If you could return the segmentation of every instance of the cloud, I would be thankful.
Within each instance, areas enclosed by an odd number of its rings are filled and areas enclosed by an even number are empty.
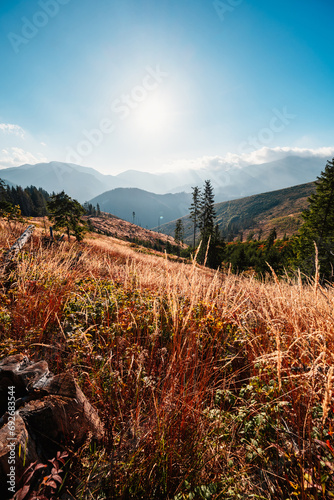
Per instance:
[[[33,154],[20,148],[14,147],[11,148],[3,149],[0,154],[0,168],[5,168],[19,166],[25,164],[34,164],[49,161],[43,155],[39,154],[36,156]]]
[[[15,135],[23,138],[25,136],[25,132],[23,128],[18,125],[12,124],[0,123],[0,131],[4,133],[14,134]]]
[[[163,170],[169,172],[192,169],[193,170],[224,171],[237,168],[243,168],[255,164],[261,164],[278,160],[291,156],[297,156],[305,158],[318,157],[323,157],[329,159],[334,158],[334,147],[322,147],[313,149],[294,147],[276,147],[272,148],[265,147],[248,153],[228,153],[224,156],[205,156],[194,159],[189,159],[177,160],[165,165]]]
[[[260,164],[282,159],[291,156],[298,156],[304,158],[318,157],[331,158],[334,156],[334,147],[324,147],[313,149],[294,147],[278,147],[272,148],[264,147],[252,152],[239,155],[232,155],[227,157],[228,160],[232,160],[241,166],[245,166],[251,164]]]

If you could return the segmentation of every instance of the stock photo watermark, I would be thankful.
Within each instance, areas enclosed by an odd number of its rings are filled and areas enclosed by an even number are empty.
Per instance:
[[[16,447],[16,437],[15,414],[15,386],[8,386],[8,421],[7,428],[8,426],[7,446],[9,450],[8,457],[8,464],[9,470],[7,483],[9,492],[15,493],[16,479],[16,455],[15,451]]]
[[[282,132],[296,117],[296,115],[288,113],[286,105],[281,111],[275,108],[272,111],[273,115],[270,121],[268,127],[261,128],[256,136],[249,136],[246,141],[241,142],[238,148],[238,153],[242,154],[249,153],[253,151],[261,148],[271,143],[274,139],[276,134]]]
[[[230,13],[234,11],[236,7],[243,3],[244,0],[228,0],[224,1],[218,0],[213,1],[213,6],[221,21],[224,21],[227,13]]]
[[[41,10],[37,10],[30,19],[26,17],[21,17],[22,25],[19,34],[12,32],[8,33],[7,37],[9,40],[15,53],[18,54],[21,47],[29,43],[38,34],[39,30],[45,27],[52,18],[56,17],[60,10],[61,6],[68,4],[71,0],[41,0],[37,3]]]
[[[149,96],[150,94],[158,88],[169,75],[167,72],[161,70],[158,64],[155,68],[149,66],[145,68],[147,73],[142,80],[141,84],[134,86],[128,94],[123,93],[120,97],[113,100],[110,107],[110,111],[119,116],[119,120],[124,120],[130,116],[132,111],[137,109]],[[84,139],[78,143],[75,148],[71,147],[67,148],[66,162],[80,164],[83,158],[89,156],[95,148],[101,145],[106,135],[113,133],[116,129],[114,122],[109,118],[105,117],[100,122],[98,127],[88,130],[84,129],[82,132]]]

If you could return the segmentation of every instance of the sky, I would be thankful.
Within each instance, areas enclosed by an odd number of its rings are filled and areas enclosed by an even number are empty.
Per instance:
[[[0,168],[50,161],[62,161],[93,167],[103,173],[115,174],[129,169],[156,172],[217,164],[266,161],[287,154],[313,154],[334,155],[334,40],[333,35],[334,1],[328,0],[107,0],[2,0],[0,4]]]

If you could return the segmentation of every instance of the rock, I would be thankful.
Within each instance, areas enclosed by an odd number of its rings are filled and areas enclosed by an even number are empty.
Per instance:
[[[16,355],[3,359],[0,364],[0,491],[8,491],[8,476],[11,464],[14,467],[16,486],[23,472],[31,462],[38,461],[45,462],[55,456],[58,451],[67,447],[72,450],[79,447],[87,440],[102,441],[104,433],[104,429],[97,412],[90,404],[77,384],[72,374],[67,372],[57,375],[50,373],[46,361],[33,362],[27,356]]]

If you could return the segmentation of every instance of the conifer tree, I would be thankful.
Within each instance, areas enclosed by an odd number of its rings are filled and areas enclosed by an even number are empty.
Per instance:
[[[176,222],[174,240],[175,238],[176,243],[178,243],[178,245],[181,241],[183,244],[184,233],[184,229],[182,219],[178,219]]]
[[[201,199],[201,210],[199,216],[199,229],[200,227],[202,245],[198,255],[199,261],[203,263],[206,257],[206,262],[209,267],[217,267],[221,262],[220,257],[218,257],[218,246],[220,246],[220,240],[221,240],[218,226],[215,228],[215,219],[216,215],[214,207],[214,199],[213,188],[210,180],[206,180],[205,183]]]
[[[201,212],[201,193],[200,189],[197,186],[192,188],[193,191],[192,194],[193,201],[190,207],[190,219],[192,220],[194,229],[193,230],[193,248],[195,248],[196,242],[196,233],[199,221],[199,217]]]
[[[62,191],[61,193],[52,195],[48,203],[48,209],[50,213],[49,218],[54,224],[55,229],[65,228],[66,230],[69,241],[71,233],[75,236],[78,241],[82,241],[84,232],[86,228],[86,224],[81,220],[81,216],[85,213],[85,210],[79,202],[71,198]]]
[[[274,244],[276,237],[277,239],[277,234],[275,226],[270,232],[270,233],[266,241],[266,249],[269,250]]]
[[[206,180],[205,182],[203,194],[202,193],[201,209],[199,219],[199,226],[201,233],[202,241],[207,242],[209,238],[213,236],[214,232],[215,223],[215,219],[216,215],[214,207],[214,199],[213,188],[210,180]]]
[[[334,157],[332,160],[328,160],[325,169],[317,179],[315,183],[316,187],[316,191],[309,197],[309,208],[302,213],[304,223],[299,231],[300,235],[298,242],[298,263],[304,272],[310,273],[314,272],[314,253],[315,255],[314,242],[318,246],[320,270],[323,277],[328,278],[333,274],[334,254]]]
[[[11,211],[13,207],[11,203],[9,202],[5,183],[1,178],[0,181],[0,216],[3,216]]]

